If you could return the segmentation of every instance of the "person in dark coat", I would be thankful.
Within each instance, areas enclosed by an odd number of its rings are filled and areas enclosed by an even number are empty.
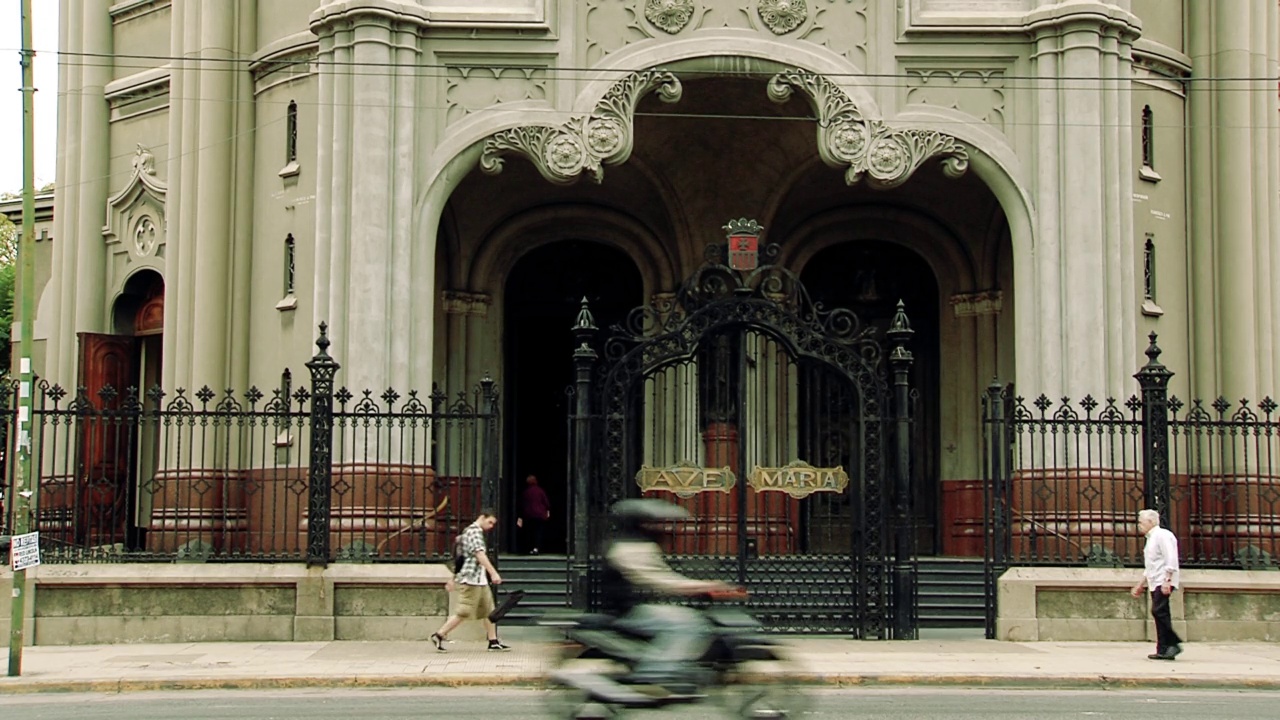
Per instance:
[[[517,520],[517,526],[525,529],[526,547],[529,553],[535,555],[539,553],[543,537],[544,525],[550,517],[551,511],[549,498],[543,489],[539,486],[536,476],[531,474],[526,479],[526,487],[522,493],[521,512]]]

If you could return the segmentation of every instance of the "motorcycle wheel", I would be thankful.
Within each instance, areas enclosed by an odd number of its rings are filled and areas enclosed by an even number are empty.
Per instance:
[[[606,705],[592,700],[582,691],[572,688],[558,686],[548,689],[545,705],[550,717],[567,720],[611,720],[619,715]]]
[[[809,707],[809,697],[794,679],[794,669],[786,661],[754,661],[744,663],[725,677],[725,683],[718,694],[721,705],[728,717],[746,720],[763,720],[767,718],[800,718]]]

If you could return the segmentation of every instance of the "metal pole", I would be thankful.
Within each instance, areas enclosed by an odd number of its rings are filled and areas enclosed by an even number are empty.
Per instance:
[[[572,458],[574,520],[573,518],[572,603],[574,608],[585,610],[589,603],[589,570],[590,554],[589,519],[591,504],[588,494],[592,456],[590,424],[591,398],[591,374],[598,356],[590,344],[596,328],[585,296],[573,331],[578,347],[574,350],[575,384],[575,404],[573,420],[573,442],[574,454]]]
[[[913,333],[905,313],[904,304],[900,299],[894,319],[887,335],[893,346],[889,360],[893,372],[894,384],[895,453],[893,507],[895,537],[894,543],[893,590],[894,610],[893,639],[908,640],[917,638],[916,616],[917,583],[914,550],[910,481],[911,423],[908,373],[913,362],[913,354],[905,347]]]
[[[32,464],[30,430],[33,373],[31,365],[32,343],[34,264],[34,79],[33,67],[35,53],[32,47],[32,0],[21,0],[21,45],[20,58],[23,80],[23,170],[22,227],[18,251],[20,268],[19,372],[20,378],[18,416],[18,457],[9,501],[13,509],[13,534],[20,535],[29,532]],[[8,676],[21,676],[26,600],[26,569],[13,572],[8,667]]]

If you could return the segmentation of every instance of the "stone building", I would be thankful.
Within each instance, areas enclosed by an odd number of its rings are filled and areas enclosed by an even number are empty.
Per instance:
[[[511,495],[526,474],[537,473],[554,498],[565,498],[566,386],[571,380],[572,322],[585,295],[601,328],[677,289],[732,218],[753,218],[817,301],[853,310],[883,330],[901,299],[914,326],[912,382],[919,394],[915,499],[924,553],[975,554],[981,460],[980,399],[994,377],[1051,397],[1128,397],[1148,332],[1158,332],[1177,393],[1257,397],[1275,390],[1280,369],[1278,224],[1277,4],[1268,0],[1068,0],[62,0],[56,208],[51,256],[40,276],[36,368],[51,382],[226,388],[277,387],[284,367],[301,372],[321,322],[328,323],[342,383],[351,388],[470,388],[489,372],[503,392],[502,479]]]

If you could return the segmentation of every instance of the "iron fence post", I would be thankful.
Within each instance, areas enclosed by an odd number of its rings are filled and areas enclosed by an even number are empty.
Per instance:
[[[904,303],[899,300],[893,322],[886,334],[893,346],[889,359],[893,374],[894,396],[894,491],[893,495],[894,535],[894,560],[893,573],[894,609],[893,638],[902,640],[917,639],[916,600],[917,596],[911,504],[910,441],[911,430],[909,372],[913,362],[913,354],[905,347],[914,332],[905,313]]]
[[[588,496],[592,454],[590,424],[591,398],[591,377],[598,355],[591,345],[596,328],[585,296],[576,323],[572,329],[577,346],[573,354],[575,371],[573,431],[572,484],[572,505],[574,510],[571,578],[572,607],[585,610],[589,604],[589,573],[590,553],[589,530],[590,500]]]
[[[317,353],[306,364],[311,374],[312,387],[310,416],[311,428],[308,482],[308,532],[306,561],[308,566],[327,566],[330,558],[330,537],[333,431],[334,378],[340,366],[327,352],[330,342],[327,336],[327,324],[323,322],[319,326],[319,336],[316,341]]]
[[[1145,353],[1149,360],[1134,377],[1139,381],[1142,397],[1143,463],[1146,507],[1156,510],[1165,526],[1170,526],[1169,509],[1169,438],[1168,433],[1169,417],[1168,382],[1174,373],[1158,361],[1162,350],[1156,344],[1157,334],[1153,331],[1149,336],[1149,345]]]
[[[481,449],[481,507],[492,512],[501,512],[498,508],[499,493],[498,412],[498,394],[495,382],[487,372],[480,382],[481,401],[480,410],[482,426]],[[500,550],[503,544],[501,525],[498,525],[486,541],[487,553],[496,567],[501,565]],[[490,587],[491,592],[496,593],[496,588]]]
[[[1005,387],[995,378],[985,392],[983,417],[985,434],[984,454],[986,475],[983,489],[984,503],[984,584],[985,635],[988,640],[996,638],[996,581],[1008,562],[1008,500],[1005,461],[1009,446],[1008,431],[1005,414],[1006,394]]]

